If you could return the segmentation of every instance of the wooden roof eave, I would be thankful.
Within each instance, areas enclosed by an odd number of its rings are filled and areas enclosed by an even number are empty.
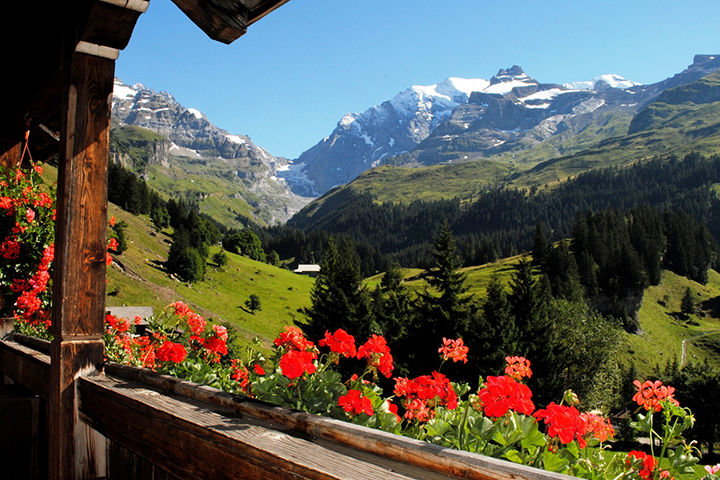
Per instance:
[[[172,0],[187,16],[213,40],[228,44],[245,34],[249,26],[289,1],[290,0]]]

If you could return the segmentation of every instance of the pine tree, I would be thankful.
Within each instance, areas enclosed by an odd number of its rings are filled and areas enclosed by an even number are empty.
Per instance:
[[[429,352],[435,352],[444,338],[456,338],[465,336],[477,313],[478,309],[472,296],[467,294],[468,288],[465,284],[465,274],[458,271],[461,265],[454,238],[447,223],[444,223],[433,241],[433,266],[424,272],[428,287],[419,293],[416,303],[416,315],[408,339],[413,348],[413,352],[408,352],[413,367],[418,371],[428,371],[436,366],[436,359]]]
[[[326,247],[320,265],[321,269],[311,291],[311,306],[304,311],[308,322],[300,325],[312,340],[322,338],[326,331],[333,332],[339,328],[343,328],[351,334],[357,337],[364,338],[370,333],[371,323],[368,294],[361,286],[358,256],[346,246],[341,251],[331,237]]]
[[[515,267],[515,271],[511,280],[511,293],[508,298],[518,334],[517,354],[536,359],[548,348],[553,335],[548,308],[551,297],[551,287],[545,274],[537,281],[530,261],[522,260]]]
[[[189,233],[185,229],[180,229],[175,232],[173,242],[169,250],[168,257],[166,264],[168,271],[175,274],[181,279],[188,282],[201,281],[204,275],[205,264],[204,260],[198,251],[192,246]]]
[[[540,267],[545,265],[551,252],[551,245],[547,228],[545,224],[541,222],[536,225],[533,243],[533,249],[532,253],[534,265]]]
[[[426,333],[435,335],[436,339],[460,336],[467,330],[470,320],[477,311],[472,297],[467,294],[468,288],[465,284],[466,275],[459,271],[461,261],[458,255],[455,240],[446,222],[440,229],[433,242],[433,266],[424,273],[427,283],[434,291],[426,290],[418,295],[418,307],[425,319],[429,329]]]
[[[383,277],[375,295],[374,310],[375,323],[380,331],[392,346],[407,335],[407,327],[411,320],[412,310],[412,304],[406,287],[402,284],[403,276],[401,270],[396,262],[392,262]]]
[[[477,371],[493,372],[498,371],[503,363],[505,356],[517,354],[518,333],[504,286],[498,275],[494,274],[491,278],[487,288],[486,297],[482,307],[482,314],[477,316],[477,320],[472,324],[468,335],[467,342],[470,346],[470,361],[477,366]]]
[[[681,312],[686,315],[694,314],[696,311],[696,304],[693,292],[691,288],[687,287],[681,301]]]

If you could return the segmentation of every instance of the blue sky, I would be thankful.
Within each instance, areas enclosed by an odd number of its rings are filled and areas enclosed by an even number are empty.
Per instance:
[[[331,132],[344,113],[361,111],[390,97],[412,84],[432,84],[449,77],[490,78],[498,69],[518,64],[539,81],[559,83],[589,79],[604,73],[616,73],[643,84],[658,81],[687,67],[695,53],[720,53],[719,0],[631,0],[561,1],[515,0],[293,0],[251,27],[247,34],[228,46],[210,40],[169,0],[152,0],[149,10],[139,20],[133,38],[118,60],[116,75],[127,83],[140,82],[151,88],[171,92],[183,105],[201,110],[216,125],[237,134],[245,134],[272,153],[293,158]]]

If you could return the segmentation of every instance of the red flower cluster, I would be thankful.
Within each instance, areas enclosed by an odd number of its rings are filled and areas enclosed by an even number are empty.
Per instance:
[[[12,291],[20,294],[15,303],[16,311],[16,316],[29,323],[34,325],[41,324],[46,327],[50,327],[49,312],[43,309],[43,301],[41,298],[48,290],[48,285],[51,278],[49,271],[54,257],[54,245],[50,245],[44,249],[37,271],[29,280],[14,279],[11,288]]]
[[[110,334],[115,332],[119,333],[124,333],[129,331],[130,327],[130,322],[126,319],[122,318],[118,318],[108,313],[105,318],[105,323],[107,324],[106,329],[111,330]]]
[[[307,339],[300,328],[293,326],[286,326],[285,328],[274,341],[275,346],[287,349],[302,351],[311,350],[315,349],[315,344]]]
[[[231,379],[235,381],[239,384],[242,391],[249,394],[251,385],[249,377],[250,373],[248,369],[244,366],[240,360],[236,359],[231,359]]]
[[[637,389],[637,393],[633,396],[633,400],[648,411],[653,411],[658,412],[662,410],[662,401],[667,401],[675,405],[680,405],[673,395],[675,390],[673,387],[663,385],[661,381],[654,381],[647,380],[643,382],[636,380],[633,382]]]
[[[184,361],[187,356],[187,351],[182,344],[169,341],[165,341],[156,351],[156,356],[157,360],[176,363],[180,363]]]
[[[371,400],[363,395],[359,390],[350,389],[347,394],[339,397],[338,401],[338,405],[342,407],[346,412],[353,416],[363,413],[369,416],[372,416],[374,412]]]
[[[505,358],[507,365],[505,369],[505,374],[519,381],[525,378],[529,378],[533,375],[530,366],[530,361],[523,357],[519,356],[509,356]]]
[[[501,417],[511,410],[527,415],[531,415],[534,411],[535,407],[532,401],[532,392],[527,386],[518,382],[512,378],[505,376],[500,377],[490,376],[486,379],[486,384],[478,391],[478,399],[483,408],[485,414],[490,417]]]
[[[279,364],[282,374],[291,379],[294,379],[299,377],[306,373],[311,374],[316,372],[316,366],[314,362],[317,355],[311,351],[290,350],[281,357]]]
[[[577,439],[579,447],[586,448],[585,433],[585,423],[581,417],[579,412],[575,407],[562,405],[552,402],[544,409],[539,410],[533,415],[539,420],[543,420],[548,428],[547,432],[549,436],[558,438],[565,445]]]
[[[657,465],[657,463],[654,457],[641,451],[630,451],[627,455],[625,461],[626,465],[637,471],[638,475],[645,480],[649,480],[653,477],[653,473]]]
[[[370,366],[377,369],[383,375],[389,379],[394,368],[392,355],[384,337],[379,335],[373,334],[357,351],[357,358],[360,359],[366,358]]]
[[[20,244],[17,242],[17,238],[12,236],[6,238],[0,245],[0,256],[8,260],[15,260],[19,258],[21,250]]]
[[[584,429],[583,434],[586,439],[589,435],[595,438],[601,442],[604,442],[610,439],[614,438],[615,432],[613,427],[609,419],[600,415],[595,414],[588,412],[580,414],[581,421],[584,423]]]
[[[404,417],[410,420],[427,421],[434,416],[434,409],[438,406],[444,406],[452,411],[458,406],[458,397],[449,379],[444,375],[438,372],[433,372],[432,375],[425,375],[412,379],[401,377],[395,379],[394,395],[405,399],[403,405],[406,411]]]
[[[467,346],[465,346],[461,337],[455,340],[449,339],[443,337],[443,346],[438,351],[441,355],[443,360],[447,362],[448,358],[454,362],[460,362],[467,363],[467,355],[469,350]]]
[[[333,352],[348,358],[355,357],[357,352],[354,337],[342,329],[339,329],[331,335],[329,331],[326,331],[324,338],[318,341],[318,345],[329,348]]]

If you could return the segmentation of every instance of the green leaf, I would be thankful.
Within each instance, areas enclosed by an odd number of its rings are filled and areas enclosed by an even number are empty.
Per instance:
[[[553,472],[559,473],[563,473],[569,470],[569,462],[565,459],[556,454],[549,451],[545,450],[542,456],[543,465],[544,469]]]

